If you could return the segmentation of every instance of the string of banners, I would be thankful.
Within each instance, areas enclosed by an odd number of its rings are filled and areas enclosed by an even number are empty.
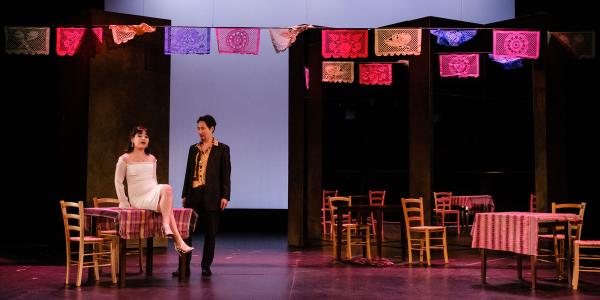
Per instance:
[[[540,31],[493,29],[492,52],[488,57],[506,69],[522,67],[522,59],[535,59],[539,58],[540,38]],[[369,58],[369,38],[368,29],[321,29],[322,41],[321,55],[327,59]],[[203,55],[211,53],[211,28],[206,27],[164,26],[164,55]],[[385,28],[374,30],[373,52],[378,56],[421,55],[422,28]],[[50,55],[50,27],[14,27],[4,27],[6,43],[5,54],[42,55]],[[218,54],[244,54],[259,55],[261,28],[215,28]],[[56,54],[60,56],[74,56],[82,46],[82,40],[89,37],[99,44],[103,44],[103,27],[56,27]],[[439,71],[441,77],[475,78],[479,76],[479,54],[467,53],[447,53],[439,55]],[[595,32],[548,32],[548,44],[552,37],[575,58],[595,58]],[[359,63],[359,83],[367,85],[390,85],[392,81],[392,65],[388,63]],[[345,83],[354,83],[354,63],[345,61],[323,61],[322,82]],[[449,47],[456,47],[467,43],[477,35],[477,29],[429,29],[430,33],[435,36],[437,44]],[[286,28],[272,28],[268,29],[275,52],[280,53],[290,48],[300,33],[315,26],[304,24]],[[144,23],[137,25],[108,25],[113,42],[118,45],[124,44],[142,35],[156,32],[157,28]],[[305,74],[308,83],[308,69],[305,69]]]

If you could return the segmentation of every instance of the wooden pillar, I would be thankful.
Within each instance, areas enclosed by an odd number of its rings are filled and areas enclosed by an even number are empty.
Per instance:
[[[309,30],[302,34],[290,49],[290,74],[289,135],[290,139],[289,150],[288,246],[303,246],[307,239],[316,240],[321,238],[320,216],[321,202],[322,168],[322,114],[323,110],[321,80],[322,59],[320,51],[321,47],[321,30]],[[310,86],[307,91],[305,85],[304,66],[309,67]]]
[[[420,55],[411,57],[409,68],[409,79],[410,83],[409,90],[408,108],[409,112],[409,197],[423,197],[424,202],[423,207],[425,214],[425,222],[428,224],[431,218],[432,202],[432,189],[431,191],[433,163],[432,159],[433,129],[432,117],[431,76],[431,65],[430,40],[428,35],[424,34],[422,41],[422,51]]]
[[[564,76],[568,76],[564,68],[564,54],[562,48],[555,43],[550,43],[548,47],[542,44],[543,60],[533,62],[533,72],[532,70],[533,84],[534,141],[535,161],[535,183],[537,203],[537,212],[549,212],[550,202],[561,202],[566,196],[566,182],[565,117],[564,104],[568,95],[563,83]],[[546,40],[544,30],[541,37],[542,42]]]
[[[323,121],[322,73],[321,34],[321,30],[312,30],[307,32],[310,38],[308,42],[308,63],[310,70],[310,86],[308,92],[308,96],[305,100],[305,126],[306,130],[305,135],[306,142],[305,146],[306,156],[306,193],[305,197],[306,209],[306,238],[313,240],[321,239],[321,219],[320,210],[322,205],[321,201],[322,193],[322,173],[323,169],[322,162],[323,145],[322,143]]]
[[[304,141],[305,131],[305,115],[304,106],[306,91],[304,75],[304,54],[306,50],[305,34],[300,34],[293,45],[289,50],[289,151],[289,155],[288,162],[289,166],[288,189],[288,246],[300,246],[304,245],[304,234],[305,214],[304,210],[305,188],[305,145]]]

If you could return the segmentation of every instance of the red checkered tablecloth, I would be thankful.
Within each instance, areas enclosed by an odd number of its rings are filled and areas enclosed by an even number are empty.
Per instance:
[[[466,207],[470,210],[476,212],[493,212],[495,208],[495,205],[493,201],[492,196],[488,195],[471,195],[467,196],[451,196],[451,205]]]
[[[497,212],[495,213],[480,213],[476,214],[471,233],[472,235],[472,248],[482,248],[494,250],[509,251],[522,254],[537,256],[538,244],[538,224],[544,222],[565,221],[576,222],[580,220],[579,216],[575,214],[529,213],[531,212]]]
[[[164,237],[162,226],[162,215],[156,212],[142,209],[108,207],[110,208],[85,208],[84,213],[86,217],[86,223],[89,223],[89,217],[96,217],[97,224],[102,228],[115,228],[117,224],[119,229],[118,235],[125,239],[135,239],[153,237],[157,236]],[[197,215],[192,209],[186,208],[173,208],[173,212],[178,229],[183,239],[190,236],[190,230],[194,230],[196,223]]]

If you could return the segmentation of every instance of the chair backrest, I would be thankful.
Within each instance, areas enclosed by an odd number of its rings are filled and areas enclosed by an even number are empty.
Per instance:
[[[443,210],[450,210],[451,208],[451,202],[452,192],[433,192],[434,196],[435,206],[436,210],[440,211]]]
[[[408,237],[410,227],[420,226],[424,226],[423,203],[423,197],[417,198],[401,198],[402,205],[404,216],[407,234]]]
[[[93,197],[93,204],[95,208],[106,207],[118,207],[119,205],[119,200],[114,198],[103,198]]]
[[[83,242],[84,236],[84,207],[82,201],[76,202],[68,202],[61,200],[60,202],[67,245],[69,249],[69,243],[71,236],[75,237],[79,237],[81,242]],[[71,232],[78,233],[72,235]]]
[[[533,193],[531,193],[530,196],[530,212],[536,212],[536,195]]]
[[[329,202],[329,205],[330,217],[332,221],[332,224],[336,224],[336,221],[334,216],[336,212],[338,204],[339,205],[344,205],[351,206],[352,201],[350,197],[344,197],[334,196],[328,198]],[[347,224],[351,223],[351,217],[349,212],[347,215],[343,215],[343,223]]]
[[[381,191],[375,191],[369,190],[369,204],[372,206],[383,206],[384,204],[386,191],[385,190]]]
[[[329,208],[329,202],[328,198],[331,197],[336,197],[338,194],[338,190],[323,190],[322,193],[322,208],[327,209]]]
[[[581,220],[582,221],[578,224],[570,226],[572,230],[571,235],[574,239],[580,239],[581,235],[586,204],[585,202],[577,203],[563,203],[559,204],[552,202],[551,209],[552,213],[577,213]],[[565,227],[561,227],[557,226],[557,229],[561,229]]]

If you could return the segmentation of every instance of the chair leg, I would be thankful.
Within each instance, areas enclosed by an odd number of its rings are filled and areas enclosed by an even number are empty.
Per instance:
[[[347,230],[347,239],[346,256],[349,260],[350,259],[352,258],[351,249],[351,231],[349,227]]]
[[[337,256],[337,239],[335,235],[332,235],[332,255],[335,259],[339,258]]]
[[[371,214],[370,218],[371,222],[371,231],[375,236],[376,234],[376,228],[375,224],[376,220],[375,220],[373,212],[369,213]]]
[[[100,250],[101,244],[93,244],[92,246],[93,256],[92,254],[93,259],[94,271],[95,280],[98,281],[100,280],[99,271],[100,268],[98,266],[98,254],[97,254]]]
[[[419,241],[420,245],[420,263],[423,263],[424,256],[424,252],[425,248],[424,241],[422,240]]]
[[[322,221],[323,235],[325,238],[326,234],[326,230],[327,226],[325,217],[325,214],[322,210],[322,216],[321,214]]]
[[[111,279],[113,284],[117,284],[116,270],[117,270],[116,266],[118,261],[118,256],[116,256],[117,251],[116,251],[118,248],[116,244],[113,239],[112,238],[109,245],[111,249],[110,255],[111,267]]]
[[[574,264],[572,280],[572,287],[573,291],[578,289],[578,284],[580,268],[580,249],[579,244],[575,244],[574,247]]]
[[[69,276],[71,261],[71,256],[70,249],[71,248],[67,247],[66,252],[67,253],[66,258],[66,273],[65,284],[68,285],[69,283]]]
[[[407,238],[408,254],[409,264],[411,264],[413,263],[412,256],[412,252],[413,252],[411,240],[410,234],[408,234]]]
[[[426,238],[425,236],[426,251],[427,265],[429,266],[431,265],[430,258],[430,233],[427,229],[427,231],[425,231]]]
[[[78,267],[77,280],[76,285],[77,287],[81,286],[81,282],[83,270],[83,266],[84,250],[84,245],[83,243],[79,243],[78,263],[77,269]]]
[[[445,213],[442,212],[441,215],[441,223],[442,225],[440,226],[445,227]]]
[[[367,258],[370,259],[371,259],[371,255],[370,238],[370,230],[368,226],[366,228],[366,250]]]
[[[443,246],[444,258],[445,264],[448,264],[448,257],[447,248],[446,235],[446,231],[444,227],[443,236]]]

